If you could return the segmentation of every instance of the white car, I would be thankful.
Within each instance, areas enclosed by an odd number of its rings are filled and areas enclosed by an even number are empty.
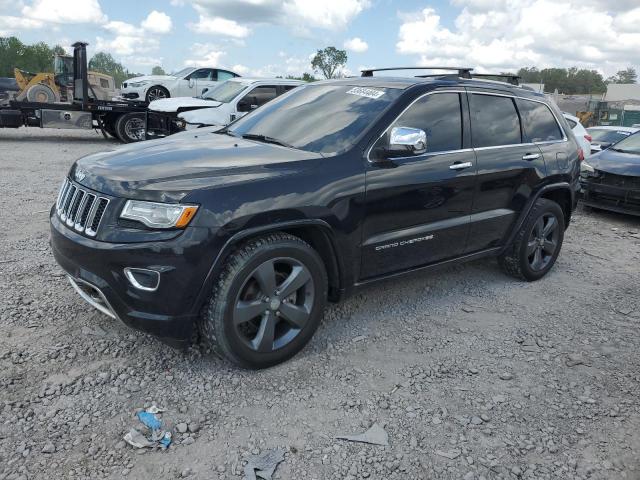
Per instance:
[[[154,75],[131,78],[123,82],[121,88],[121,97],[127,100],[150,102],[155,100],[173,97],[197,96],[201,95],[205,89],[211,89],[220,83],[232,78],[239,77],[236,73],[226,70],[214,68],[196,68],[190,67],[168,75]]]
[[[580,147],[583,151],[584,157],[587,158],[591,155],[591,137],[588,132],[580,122],[578,118],[572,115],[563,112],[563,115],[571,127],[573,132]]]
[[[640,128],[617,126],[597,126],[588,128],[587,130],[591,137],[591,152],[596,153],[606,149],[612,145],[633,134],[640,131]]]
[[[212,125],[225,125],[281,95],[306,83],[302,81],[289,79],[267,79],[238,77],[231,79],[207,91],[200,98],[172,98],[156,100],[149,104],[148,109],[149,113],[148,118],[147,132],[150,137],[165,136],[181,130]]]

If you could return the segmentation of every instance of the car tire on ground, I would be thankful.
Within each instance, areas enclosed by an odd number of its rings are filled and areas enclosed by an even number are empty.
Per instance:
[[[158,85],[154,85],[148,89],[145,99],[148,104],[152,101],[166,98],[170,98],[170,92],[164,87]]]
[[[324,263],[316,251],[298,237],[282,233],[274,233],[247,242],[236,250],[227,260],[213,290],[200,322],[201,337],[209,346],[217,345],[226,358],[232,362],[246,368],[257,369],[269,367],[289,359],[302,349],[310,339],[320,323],[326,303],[328,283]]]
[[[59,101],[59,97],[51,88],[46,85],[37,84],[31,86],[27,91],[26,96],[28,101],[32,102],[47,103],[54,103]]]
[[[562,209],[556,202],[544,198],[537,200],[534,206],[516,235],[513,243],[499,258],[499,263],[505,272],[517,278],[528,281],[534,281],[543,277],[553,267],[562,246],[565,228],[564,215]]]
[[[118,117],[115,123],[115,132],[118,138],[124,143],[130,143],[140,141],[145,139],[145,115],[142,113],[127,113]]]

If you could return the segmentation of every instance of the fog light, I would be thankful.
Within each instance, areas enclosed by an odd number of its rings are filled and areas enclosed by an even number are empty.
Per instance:
[[[142,268],[134,268],[128,267],[124,269],[124,271],[126,277],[133,287],[140,290],[152,292],[158,289],[160,281],[160,273],[156,271]]]

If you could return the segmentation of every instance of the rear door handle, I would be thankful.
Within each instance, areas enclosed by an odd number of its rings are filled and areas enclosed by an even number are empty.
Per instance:
[[[538,159],[540,156],[540,154],[536,153],[527,153],[529,154],[525,154],[522,158],[524,160],[529,161]]]
[[[473,166],[472,162],[461,162],[459,163],[455,163],[449,166],[451,167],[448,167],[452,170],[458,170],[465,169]]]

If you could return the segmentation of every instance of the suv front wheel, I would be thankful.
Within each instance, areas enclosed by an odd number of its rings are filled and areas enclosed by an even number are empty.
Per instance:
[[[561,207],[555,202],[543,198],[537,200],[533,208],[517,234],[513,243],[499,259],[499,263],[505,272],[517,278],[529,281],[534,281],[540,279],[553,267],[562,246],[565,228],[564,215]]]
[[[206,343],[218,345],[225,357],[238,365],[249,368],[265,368],[287,360],[303,348],[310,339],[321,321],[327,297],[327,274],[322,260],[315,250],[299,238],[283,233],[276,233],[247,242],[229,257],[217,282],[201,320],[201,332]]]

